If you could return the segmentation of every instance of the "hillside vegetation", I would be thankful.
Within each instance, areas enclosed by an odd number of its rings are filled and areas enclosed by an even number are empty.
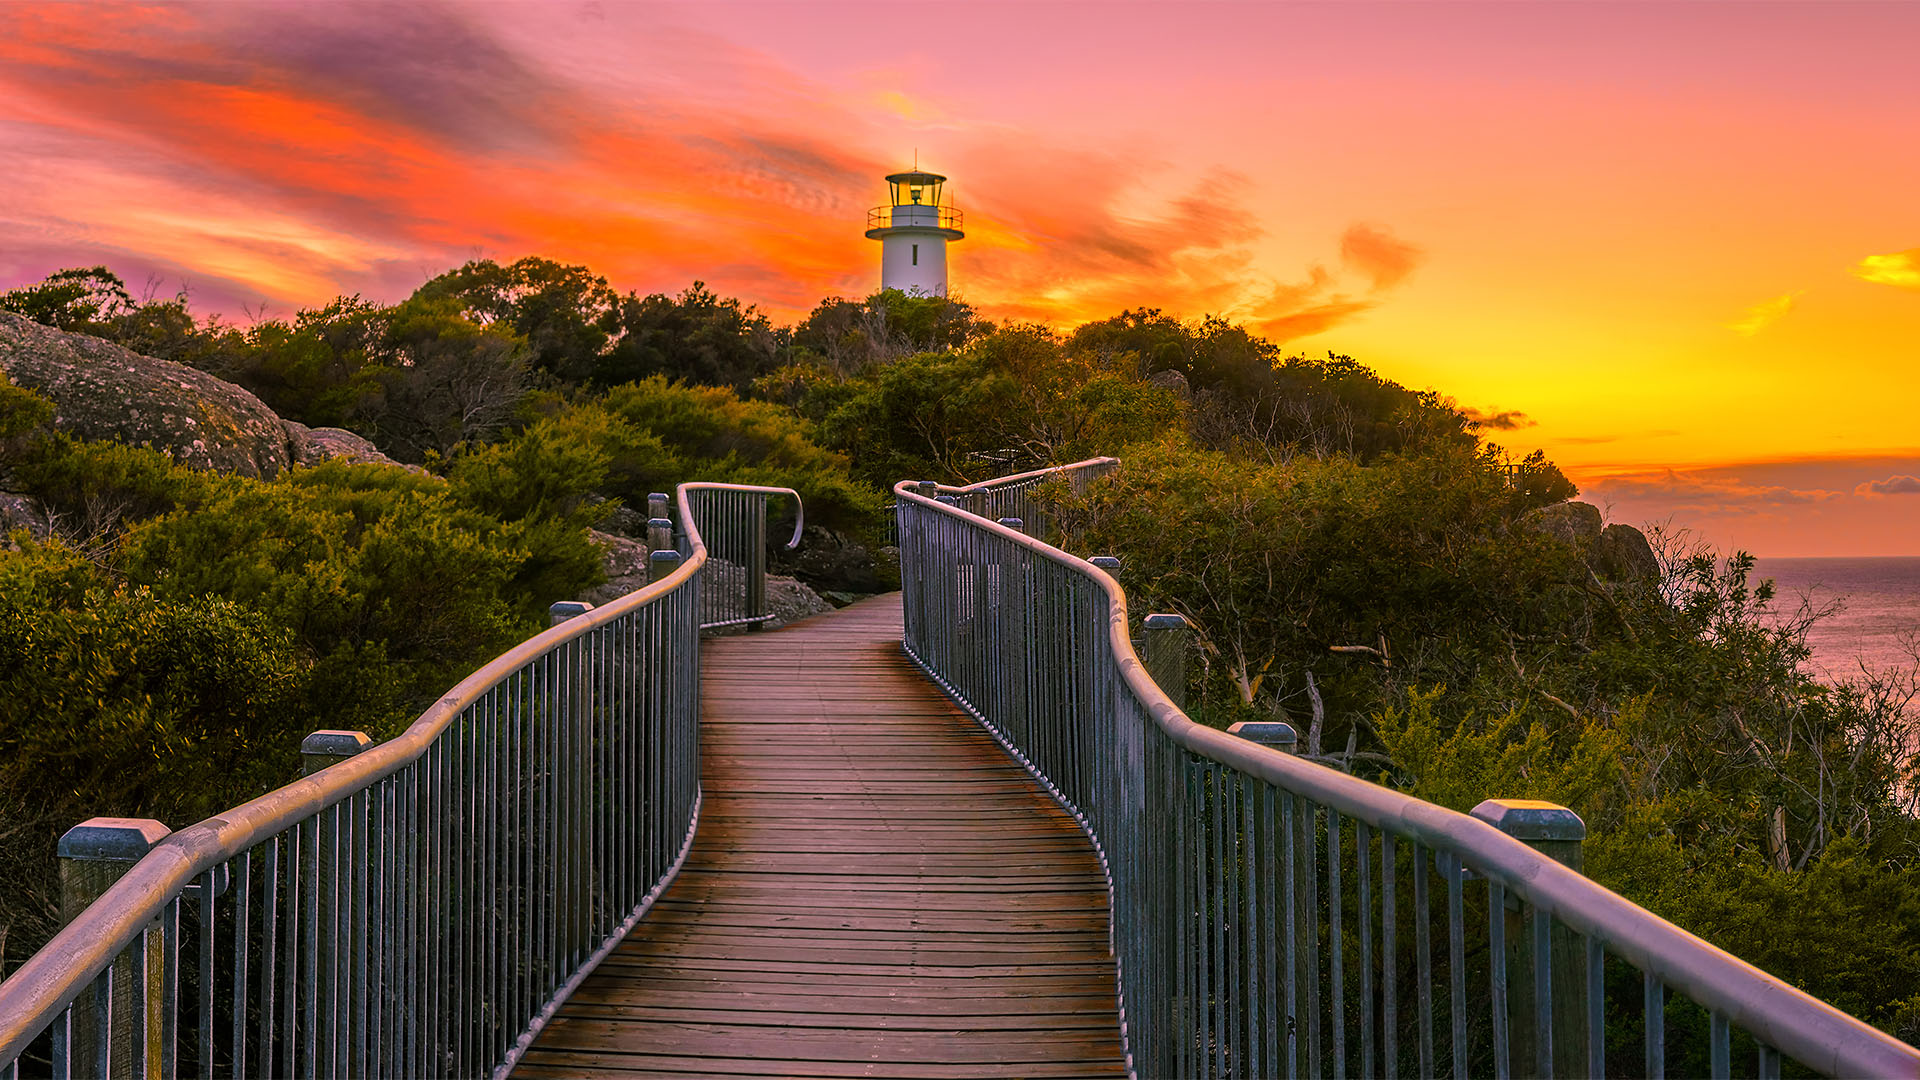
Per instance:
[[[90,814],[138,814],[180,825],[290,778],[300,735],[324,726],[391,734],[455,679],[538,625],[546,603],[592,585],[600,570],[586,530],[632,531],[647,492],[697,478],[793,485],[834,541],[878,547],[885,487],[902,478],[965,481],[1103,453],[1124,458],[1122,470],[1080,494],[1054,492],[1067,547],[1121,556],[1134,611],[1179,610],[1197,629],[1190,698],[1205,723],[1286,717],[1317,761],[1461,810],[1489,796],[1546,798],[1572,806],[1589,822],[1588,872],[1599,881],[1776,974],[1910,1040],[1920,1035],[1920,828],[1914,820],[1913,672],[1831,687],[1801,675],[1807,618],[1776,621],[1744,555],[1723,561],[1668,537],[1636,560],[1631,536],[1582,532],[1574,487],[1539,453],[1515,460],[1440,394],[1405,389],[1346,356],[1290,356],[1231,322],[1132,310],[1070,331],[984,322],[962,301],[888,294],[826,301],[791,328],[696,284],[677,296],[619,294],[587,268],[530,260],[468,263],[386,307],[353,297],[245,328],[193,317],[184,298],[137,301],[103,268],[69,271],[0,297],[0,308],[210,372],[250,390],[286,419],[358,432],[405,466],[325,462],[255,479],[188,470],[156,452],[61,434],[41,397],[0,385],[1,485],[40,514],[0,558],[0,874],[29,886],[0,896],[6,960],[16,962],[52,928],[52,839]]]

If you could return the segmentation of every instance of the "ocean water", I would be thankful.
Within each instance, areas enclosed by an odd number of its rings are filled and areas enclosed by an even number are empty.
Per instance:
[[[1887,557],[1865,558],[1834,557],[1830,558],[1757,558],[1754,578],[1772,578],[1776,584],[1775,610],[1794,611],[1801,596],[1810,594],[1817,607],[1838,599],[1843,605],[1840,611],[1816,623],[1807,636],[1813,655],[1814,675],[1835,679],[1859,676],[1862,666],[1879,672],[1914,663],[1902,640],[1920,645],[1920,557]]]

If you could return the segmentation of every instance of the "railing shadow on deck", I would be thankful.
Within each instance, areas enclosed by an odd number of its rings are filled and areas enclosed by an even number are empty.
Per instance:
[[[699,637],[703,629],[765,621],[765,501],[791,489],[686,483],[676,493],[682,540],[656,533],[652,584],[594,611],[586,604],[555,604],[556,625],[481,667],[394,739],[374,747],[356,732],[315,733],[308,760],[328,767],[230,811],[169,835],[157,822],[95,819],[63,838],[63,878],[112,880],[59,934],[0,985],[0,1079],[28,1076],[505,1076],[561,1003],[672,882],[692,840],[700,809],[698,738]]]
[[[1920,1052],[1677,928],[1484,822],[1192,722],[1156,684],[1132,648],[1124,591],[1103,569],[1036,540],[1028,491],[1052,473],[1080,485],[1118,464],[1102,458],[964,489],[902,482],[896,494],[908,655],[993,734],[1075,815],[1099,852],[1108,880],[1125,1047],[1135,1076],[1621,1075],[1664,1075],[1669,1055],[1702,1054],[1712,1076],[1732,1076],[1735,1036],[1746,1049],[1742,1074],[1779,1076],[1782,1054],[1828,1076],[1920,1076]],[[1707,1045],[1668,1047],[1684,1026]],[[1608,1047],[1609,1024],[1641,1046]]]

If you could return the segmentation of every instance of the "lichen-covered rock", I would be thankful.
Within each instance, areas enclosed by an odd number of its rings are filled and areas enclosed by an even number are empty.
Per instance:
[[[1594,553],[1602,531],[1603,518],[1599,509],[1585,502],[1571,501],[1538,508],[1527,513],[1519,520],[1522,524],[1557,538],[1590,559]]]
[[[33,540],[44,541],[52,534],[52,524],[37,501],[27,496],[9,492],[0,492],[0,550],[10,549],[12,542],[8,539],[15,531],[24,529]]]
[[[1596,571],[1604,578],[1639,583],[1655,583],[1660,577],[1659,563],[1645,535],[1633,526],[1617,523],[1606,526],[1600,535],[1595,562]]]
[[[294,465],[310,466],[332,459],[340,459],[355,464],[371,463],[375,464],[402,465],[380,451],[375,444],[361,436],[345,429],[330,427],[310,428],[296,421],[282,420],[287,436],[290,456]],[[419,466],[401,466],[419,472],[425,472]]]
[[[87,440],[109,440],[159,450],[186,466],[259,478],[272,478],[291,464],[287,431],[278,415],[247,390],[185,365],[144,356],[98,338],[56,330],[8,312],[0,312],[0,367],[14,384],[35,391],[55,403],[55,429]]]

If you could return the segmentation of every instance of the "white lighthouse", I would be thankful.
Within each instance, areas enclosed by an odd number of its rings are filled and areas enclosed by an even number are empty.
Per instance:
[[[946,248],[948,241],[962,239],[962,214],[957,208],[939,205],[945,176],[917,170],[887,176],[892,202],[869,211],[866,237],[883,241],[881,287],[924,296],[945,295],[948,287]]]

